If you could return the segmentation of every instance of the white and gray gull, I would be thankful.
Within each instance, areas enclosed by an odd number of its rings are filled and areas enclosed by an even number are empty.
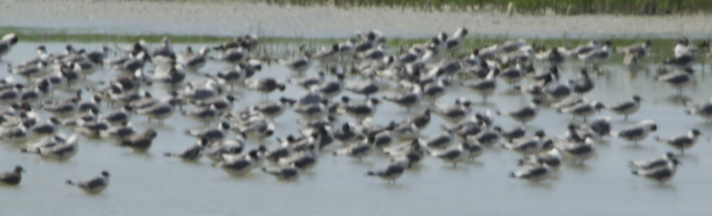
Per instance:
[[[66,181],[67,184],[70,185],[76,186],[84,191],[85,193],[90,194],[97,194],[103,191],[108,187],[109,179],[109,175],[108,171],[102,171],[100,176],[95,177],[80,181],[77,182],[69,180]]]

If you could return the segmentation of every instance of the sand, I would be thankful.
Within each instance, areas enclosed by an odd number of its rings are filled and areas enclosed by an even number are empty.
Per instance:
[[[80,1],[0,0],[0,27],[42,28],[67,30],[83,33],[138,34],[211,35],[222,36],[232,36],[261,30],[266,36],[323,38],[351,36],[356,30],[378,29],[391,37],[416,38],[430,37],[441,31],[451,32],[459,26],[467,27],[472,35],[488,37],[506,35],[510,37],[545,38],[560,38],[566,33],[568,38],[603,38],[607,37],[628,38],[644,37],[675,38],[681,33],[693,38],[706,38],[712,28],[712,23],[708,15],[640,16],[591,15],[570,16],[548,15],[535,16],[529,15],[516,15],[511,17],[495,12],[436,12],[432,13],[416,12],[411,9],[367,8],[343,10],[328,6],[304,7],[281,7],[262,3],[201,1],[178,2],[100,1]]]

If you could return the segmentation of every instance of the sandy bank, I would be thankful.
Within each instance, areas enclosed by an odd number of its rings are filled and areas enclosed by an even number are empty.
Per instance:
[[[138,34],[168,34],[229,36],[254,31],[259,27],[267,35],[273,36],[328,37],[344,37],[351,34],[357,29],[379,29],[390,36],[409,37],[429,37],[442,30],[450,32],[459,26],[467,26],[473,35],[495,36],[500,35],[520,36],[544,38],[560,38],[566,31],[569,38],[630,37],[677,37],[681,32],[690,37],[702,38],[707,37],[712,28],[709,16],[701,15],[681,16],[656,16],[652,17],[603,15],[587,16],[530,16],[516,15],[512,17],[496,13],[425,13],[399,9],[381,8],[340,10],[332,7],[281,7],[245,2],[230,3],[220,2],[135,2],[7,0],[0,0],[0,27],[31,27],[75,30],[87,33]]]

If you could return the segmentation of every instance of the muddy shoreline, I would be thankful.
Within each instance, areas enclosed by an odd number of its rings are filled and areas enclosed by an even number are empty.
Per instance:
[[[620,38],[675,38],[682,33],[691,38],[707,38],[712,31],[712,24],[708,15],[670,16],[636,16],[590,15],[569,16],[547,15],[538,16],[518,15],[511,17],[498,13],[474,12],[439,12],[427,13],[414,11],[410,9],[370,8],[339,9],[329,6],[305,7],[281,7],[248,1],[240,2],[204,2],[186,1],[182,2],[142,1],[82,1],[0,0],[0,27],[56,29],[82,33],[202,35],[231,36],[260,30],[264,35],[278,37],[336,38],[351,36],[355,30],[378,29],[391,37],[414,38],[430,37],[440,31],[451,31],[459,26],[468,27],[472,35],[486,37],[501,36],[535,38],[561,38],[565,35],[570,39],[611,37]]]

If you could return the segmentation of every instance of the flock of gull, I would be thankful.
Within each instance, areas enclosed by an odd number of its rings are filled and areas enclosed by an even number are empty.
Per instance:
[[[213,166],[233,176],[243,176],[256,168],[283,181],[298,179],[301,173],[313,168],[323,154],[361,159],[373,154],[385,155],[390,158],[388,166],[365,173],[392,182],[427,157],[438,158],[454,166],[469,160],[475,160],[489,148],[503,148],[522,156],[519,162],[521,169],[510,173],[511,177],[536,181],[544,180],[567,159],[580,165],[596,154],[596,142],[609,136],[629,141],[633,146],[658,130],[654,120],[644,120],[614,132],[608,116],[591,117],[606,109],[626,120],[640,109],[642,98],[632,94],[628,100],[608,105],[585,97],[596,85],[588,73],[593,73],[613,55],[622,54],[626,65],[634,66],[647,56],[652,45],[650,41],[614,49],[610,41],[593,40],[574,49],[559,47],[538,51],[521,39],[465,51],[466,28],[459,28],[451,36],[443,31],[423,44],[416,44],[395,54],[386,51],[386,40],[381,32],[374,30],[339,43],[316,50],[302,49],[298,57],[276,61],[292,72],[291,78],[252,78],[262,70],[262,62],[254,57],[259,45],[257,35],[248,35],[194,52],[190,46],[181,54],[173,51],[169,38],[164,38],[162,44],[151,49],[142,41],[124,47],[116,46],[113,57],[109,57],[112,48],[90,51],[67,45],[63,53],[51,53],[43,46],[37,47],[38,57],[7,65],[11,75],[0,80],[0,139],[4,145],[19,145],[18,153],[32,153],[49,160],[68,160],[78,153],[78,136],[116,140],[118,145],[139,152],[147,151],[158,134],[156,130],[137,131],[130,122],[147,121],[159,128],[172,115],[180,115],[204,123],[205,127],[185,131],[186,135],[197,138],[196,144],[163,155],[194,162],[204,156],[213,161]],[[697,50],[684,38],[680,38],[671,57],[661,64],[675,71],[655,78],[677,89],[678,93],[694,80],[692,65],[697,59]],[[632,174],[663,183],[673,177],[679,164],[678,155],[668,151],[662,157],[629,162]],[[472,113],[480,97],[483,105],[502,84],[531,98],[531,104],[517,109]],[[584,119],[582,123],[570,123],[562,135],[551,135],[542,130],[528,130],[525,124],[536,118],[540,109],[552,109],[562,114]],[[289,110],[299,115],[299,130],[285,138],[275,138],[279,145],[269,146],[263,141],[273,138],[276,128],[273,121]],[[381,125],[373,123],[372,119],[380,103],[392,103],[412,114],[410,118]],[[701,134],[698,129],[690,128],[688,133],[670,137],[654,137],[681,153],[694,146]],[[65,181],[89,193],[99,193],[108,186],[109,171],[102,171],[98,176],[80,181]],[[578,79],[560,80],[559,64],[577,59],[585,62]],[[236,88],[261,93],[263,102],[256,104],[243,104],[245,109],[233,109],[241,100],[230,93]],[[687,114],[701,116],[708,124],[712,116],[712,101],[686,104]],[[438,105],[439,100],[454,84],[470,90],[473,94],[464,94],[452,103]],[[281,97],[273,102],[268,95],[286,90],[287,83],[301,87],[303,92],[298,98]],[[23,168],[18,165],[13,171],[0,175],[0,183],[12,185],[20,184]],[[6,34],[0,43],[0,59],[10,53],[18,38],[15,34]],[[431,122],[432,114],[448,123],[436,134],[420,134]],[[116,73],[90,87],[79,87],[90,76],[106,76],[105,70]],[[166,85],[166,98],[154,98],[146,86]],[[228,65],[229,69],[214,73],[200,71],[209,62]],[[522,124],[505,128],[495,125],[495,118],[510,118]],[[535,61],[545,62],[547,71],[536,72],[531,64]],[[398,94],[382,92],[386,85],[397,86]],[[350,66],[355,73],[339,72],[333,68]],[[55,95],[55,91],[70,92],[74,97],[64,98]],[[200,74],[199,79],[186,80],[188,73]],[[40,119],[38,112],[46,112],[52,116],[45,120]],[[69,135],[58,133],[61,127],[74,132]],[[361,95],[364,99],[348,97],[344,92]],[[85,93],[92,94],[89,100],[81,99]]]

